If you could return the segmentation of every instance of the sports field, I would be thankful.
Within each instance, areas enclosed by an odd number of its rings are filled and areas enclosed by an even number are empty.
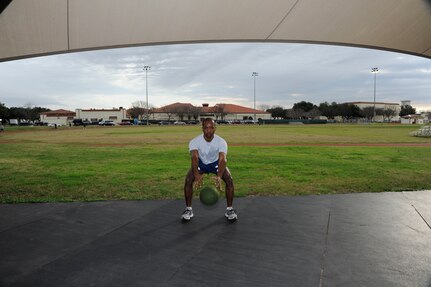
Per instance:
[[[28,202],[161,199],[183,198],[183,179],[190,166],[188,144],[190,139],[201,133],[200,126],[169,126],[93,127],[62,127],[58,129],[43,127],[15,127],[0,134],[0,203]],[[236,196],[265,195],[287,195],[394,191],[431,189],[431,138],[410,137],[410,133],[420,126],[383,124],[357,125],[323,125],[268,125],[264,126],[244,125],[231,125],[219,126],[216,133],[225,138],[229,144],[228,165],[234,177]]]

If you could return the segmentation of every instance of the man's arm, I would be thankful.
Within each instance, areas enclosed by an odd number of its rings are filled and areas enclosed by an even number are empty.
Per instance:
[[[191,153],[191,166],[194,176],[194,180],[193,185],[194,189],[198,189],[202,184],[202,180],[203,178],[202,174],[200,174],[198,169],[199,161],[199,155],[198,150],[192,150]]]
[[[221,180],[225,171],[226,167],[226,156],[224,152],[219,152],[218,167],[218,171],[217,175],[215,179],[216,183],[216,185],[220,190],[221,186]]]

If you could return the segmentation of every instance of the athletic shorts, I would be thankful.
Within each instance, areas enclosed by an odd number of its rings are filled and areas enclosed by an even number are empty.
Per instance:
[[[218,172],[218,160],[215,162],[208,164],[207,165],[202,162],[200,158],[199,161],[198,169],[200,172],[207,173],[207,174],[210,173],[217,174]]]

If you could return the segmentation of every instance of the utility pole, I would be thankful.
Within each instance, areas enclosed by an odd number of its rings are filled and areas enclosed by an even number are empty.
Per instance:
[[[374,73],[374,97],[373,114],[373,121],[375,121],[376,113],[376,75],[378,71],[378,69],[379,68],[375,67],[371,69],[371,72]]]
[[[144,66],[144,68],[146,76],[146,124],[148,127],[149,123],[149,110],[148,93],[148,70],[151,70],[151,67],[149,66]]]
[[[253,71],[252,76],[254,79],[254,124],[256,121],[256,78],[258,75],[258,73]]]

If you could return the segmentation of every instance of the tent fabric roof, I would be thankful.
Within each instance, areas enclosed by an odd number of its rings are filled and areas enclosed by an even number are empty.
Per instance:
[[[374,48],[395,51],[431,58],[431,0],[410,1],[406,0],[395,1],[391,0],[328,0],[324,1],[304,0],[181,0],[121,0],[12,0],[0,14],[0,61],[4,61],[34,56],[88,50],[144,45],[180,43],[217,42],[289,42],[345,45]]]

